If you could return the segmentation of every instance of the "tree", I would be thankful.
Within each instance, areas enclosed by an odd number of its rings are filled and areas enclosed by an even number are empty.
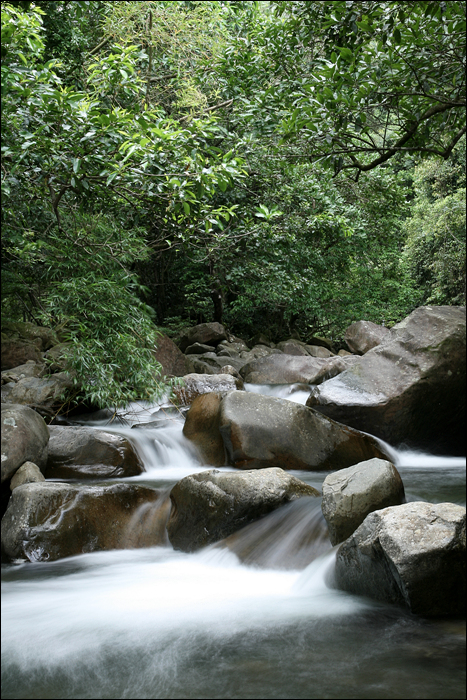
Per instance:
[[[301,156],[330,164],[336,173],[350,169],[358,174],[382,165],[395,156],[436,154],[446,159],[465,131],[465,4],[458,2],[365,2],[271,2],[274,14],[249,32],[247,39],[240,37],[224,61],[225,95],[237,100],[237,110],[250,120],[260,116],[285,140],[294,139],[300,146]]]
[[[123,404],[137,397],[151,398],[162,392],[158,366],[152,356],[157,332],[151,317],[152,310],[139,298],[144,292],[134,272],[134,265],[149,256],[152,246],[171,247],[165,239],[169,230],[174,232],[175,245],[184,244],[183,220],[202,221],[211,210],[209,200],[218,188],[226,188],[231,179],[240,175],[239,162],[210,145],[217,128],[212,118],[183,127],[144,104],[146,85],[137,72],[142,50],[134,46],[111,46],[104,55],[87,61],[85,91],[65,84],[58,74],[59,60],[45,60],[41,9],[31,7],[27,13],[6,3],[2,4],[2,279],[2,307],[9,316],[23,310],[33,319],[66,328],[71,345],[69,363],[79,379],[82,397],[100,405]],[[152,216],[164,224],[156,239],[149,239],[142,225]]]

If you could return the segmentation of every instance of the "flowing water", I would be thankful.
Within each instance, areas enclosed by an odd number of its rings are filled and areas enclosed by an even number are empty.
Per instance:
[[[215,545],[194,554],[176,552],[169,546],[90,553],[50,563],[25,563],[2,566],[2,698],[8,698],[372,698],[465,698],[465,620],[425,620],[400,609],[334,590],[327,585],[335,557],[320,510],[320,499],[304,498],[274,512]],[[107,417],[90,424],[129,436],[144,461],[147,472],[126,481],[144,483],[168,491],[181,477],[205,469],[182,434],[183,417],[170,409],[137,405],[109,425]],[[465,460],[417,453],[381,444],[402,475],[408,500],[449,501],[465,505]],[[250,389],[304,403],[310,389],[299,384],[294,387],[246,387]],[[296,476],[320,489],[327,472],[293,472]]]

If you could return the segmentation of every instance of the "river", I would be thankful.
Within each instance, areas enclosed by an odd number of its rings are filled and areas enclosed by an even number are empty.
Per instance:
[[[226,540],[192,555],[176,552],[169,546],[90,553],[53,562],[2,565],[2,698],[170,698],[174,699],[341,698],[465,698],[465,619],[426,620],[397,607],[382,604],[328,588],[327,581],[332,570],[336,549],[330,546],[318,499],[304,498],[278,510]],[[204,469],[182,434],[183,417],[167,409],[135,404],[110,425],[105,418],[86,423],[130,437],[145,463],[146,473],[126,481],[148,484],[167,493],[180,478]],[[407,500],[448,501],[465,505],[465,459],[419,453],[383,445],[403,478]],[[246,388],[304,403],[309,392],[300,387],[250,387]],[[328,472],[293,472],[296,476],[319,489]],[[140,426],[148,420],[160,422],[150,430]]]

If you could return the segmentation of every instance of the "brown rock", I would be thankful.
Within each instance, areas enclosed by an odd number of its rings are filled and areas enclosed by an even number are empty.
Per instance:
[[[219,429],[220,411],[220,403],[223,395],[220,393],[203,394],[195,398],[187,414],[183,430],[183,434],[196,446],[203,464],[215,466],[225,466],[226,460],[224,445]]]
[[[157,501],[159,494],[156,490],[142,486],[122,483],[109,486],[82,486],[60,483],[43,482],[26,484],[16,487],[11,495],[7,510],[2,520],[2,549],[9,560],[26,559],[30,561],[50,561],[91,551],[126,548],[131,540],[133,546],[148,546],[147,531],[143,543],[139,545],[135,530],[139,524],[134,517],[140,507],[145,508],[148,503]],[[161,544],[159,532],[155,532],[151,545]]]
[[[160,335],[157,341],[157,347],[154,353],[156,361],[160,363],[162,367],[162,373],[166,376],[173,376],[177,377],[182,376],[194,371],[193,366],[189,359],[185,356],[173,341],[165,335]]]

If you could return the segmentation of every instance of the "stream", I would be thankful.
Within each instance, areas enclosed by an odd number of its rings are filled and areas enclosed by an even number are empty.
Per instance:
[[[330,545],[318,498],[302,498],[272,513],[225,540],[193,554],[180,553],[167,546],[88,553],[54,562],[2,564],[2,698],[167,698],[178,699],[369,698],[465,698],[465,619],[426,620],[399,608],[331,589],[327,585],[337,550]],[[162,490],[166,499],[173,485],[186,475],[209,468],[200,464],[191,446],[182,435],[183,416],[167,407],[134,404],[109,425],[108,418],[83,418],[81,423],[125,435],[132,441],[145,464],[145,473],[124,481],[146,484]],[[381,443],[403,478],[407,499],[465,504],[465,459],[424,454]],[[310,392],[302,386],[278,387],[246,385],[246,389],[304,403]],[[328,472],[294,471],[294,475],[319,489]],[[141,427],[147,421],[158,421],[153,428]]]

